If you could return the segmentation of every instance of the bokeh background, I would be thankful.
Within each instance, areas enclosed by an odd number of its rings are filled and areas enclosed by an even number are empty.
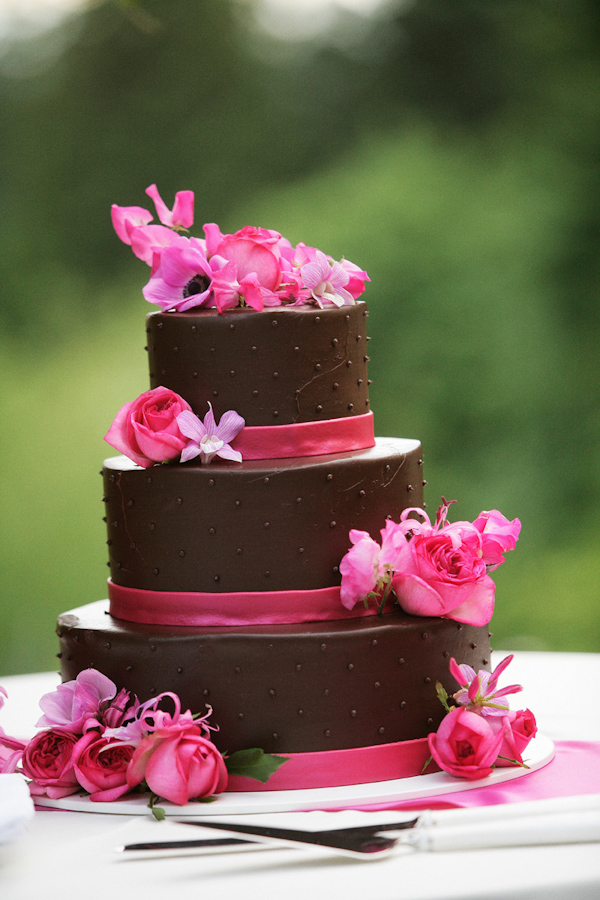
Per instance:
[[[102,438],[120,405],[148,388],[142,288],[149,274],[111,230],[110,204],[147,206],[144,188],[155,181],[170,206],[176,190],[195,190],[197,227],[214,220],[226,233],[249,223],[269,227],[361,265],[369,271],[372,398],[377,432],[423,440],[430,511],[442,495],[458,501],[451,518],[471,518],[494,506],[524,524],[518,548],[496,574],[495,647],[600,651],[599,507],[600,7],[589,0],[425,0],[378,2],[374,0],[150,0],[78,3],[4,0],[0,17],[0,80],[2,477],[0,671],[6,674],[55,668],[57,613],[105,597],[106,555],[99,469],[109,450]]]

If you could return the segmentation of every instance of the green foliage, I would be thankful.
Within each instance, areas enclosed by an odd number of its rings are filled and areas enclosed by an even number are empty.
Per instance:
[[[230,775],[243,776],[256,780],[265,784],[271,776],[287,761],[287,757],[279,756],[272,754],[266,754],[261,748],[252,748],[235,752],[225,759],[227,770]]]

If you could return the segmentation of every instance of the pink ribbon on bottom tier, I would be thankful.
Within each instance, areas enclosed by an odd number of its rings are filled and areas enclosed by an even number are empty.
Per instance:
[[[263,784],[244,776],[229,776],[226,792],[298,790],[303,789],[339,787],[399,779],[419,775],[430,755],[427,738],[347,749],[297,753],[280,753],[288,760]],[[441,771],[433,761],[427,768],[428,773]]]
[[[341,603],[339,586],[310,590],[220,593],[151,591],[120,586],[108,579],[108,594],[110,602],[110,613],[116,618],[141,624],[182,626],[191,627],[224,627],[254,625],[293,624],[310,622],[349,619],[377,614],[377,609],[358,604],[351,610],[347,610]],[[394,607],[390,605],[383,610],[384,614],[394,611]]]

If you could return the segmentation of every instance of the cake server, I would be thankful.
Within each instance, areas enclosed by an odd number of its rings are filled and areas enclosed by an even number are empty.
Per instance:
[[[375,859],[390,855],[396,848],[404,846],[419,851],[444,851],[512,846],[593,842],[600,841],[600,795],[585,795],[487,807],[434,811],[426,810],[415,818],[403,821],[318,831],[272,827],[249,823],[202,820],[179,822],[247,836],[251,841],[228,837],[220,845],[235,849],[236,841],[240,849],[252,849],[243,844],[264,843],[270,846],[309,846],[356,858]],[[200,852],[207,852],[219,842],[210,839],[195,841],[154,842],[147,844],[131,844],[116,849],[122,852],[159,851],[163,849],[196,849]],[[396,832],[387,837],[386,832]]]

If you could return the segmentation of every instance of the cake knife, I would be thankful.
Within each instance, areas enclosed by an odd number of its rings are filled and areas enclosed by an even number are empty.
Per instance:
[[[251,840],[230,837],[221,840],[177,841],[127,845],[115,849],[128,853],[133,852],[194,849],[198,852],[209,852],[218,845],[224,849],[258,849],[252,844],[265,843],[270,846],[309,846],[352,857],[366,859],[384,858],[400,846],[422,851],[445,851],[461,849],[480,849],[493,847],[575,843],[600,841],[600,795],[584,795],[486,807],[435,811],[426,810],[413,819],[387,823],[318,831],[308,831],[257,825],[199,820],[180,823],[227,831],[231,833],[247,835]],[[395,832],[395,836],[386,836],[384,832]]]

